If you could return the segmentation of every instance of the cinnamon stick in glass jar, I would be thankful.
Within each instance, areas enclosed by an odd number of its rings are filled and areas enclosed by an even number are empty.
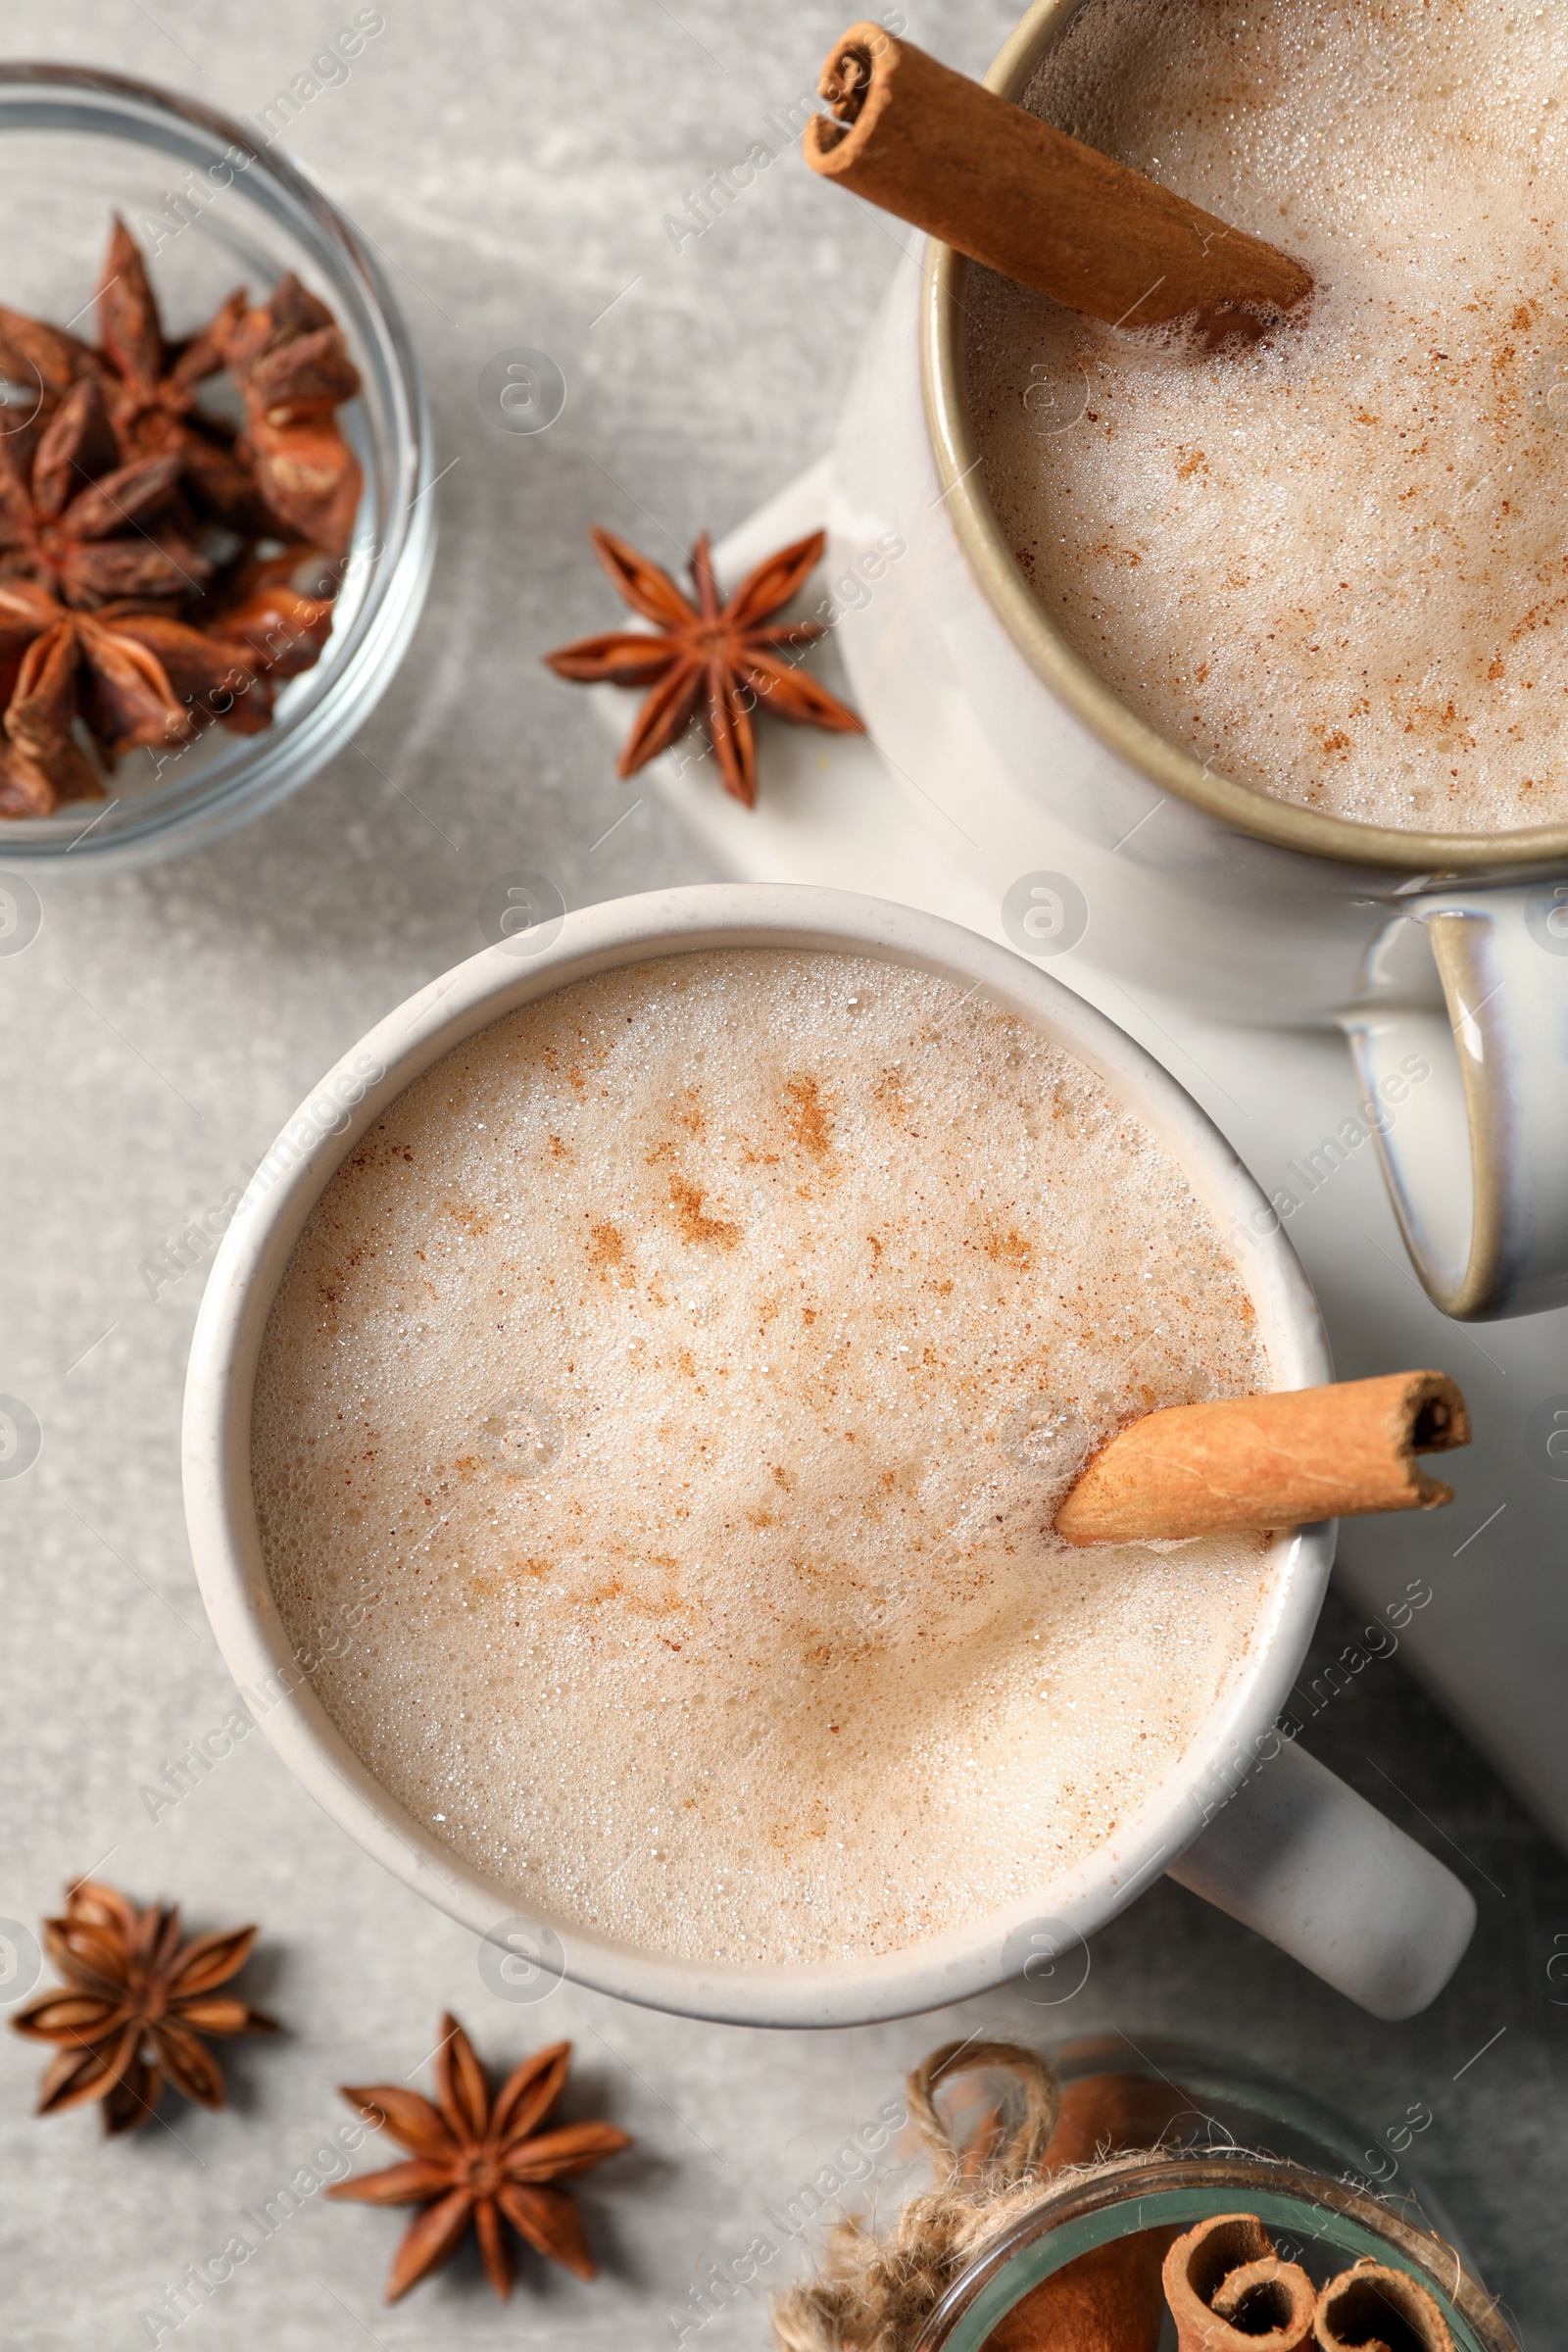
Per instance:
[[[1454,2337],[1434,2297],[1414,2278],[1366,2257],[1326,2284],[1317,2300],[1314,2340],[1322,2352],[1360,2352],[1382,2342],[1408,2348],[1408,2352],[1454,2352]]]
[[[1107,2068],[1057,2086],[1048,2061],[1013,2044],[970,2041],[935,2051],[909,2079],[910,2113],[931,2144],[941,2127],[931,2100],[936,2086],[950,2075],[989,2068],[1014,2072],[1037,2118],[1045,2145],[1030,2169],[1043,2186],[1068,2168],[1093,2165],[1111,2155],[1155,2148],[1193,2107],[1188,2092],[1165,2079]],[[1087,2251],[1039,2283],[1004,2316],[986,2338],[985,2352],[1157,2352],[1164,2313],[1161,2264],[1175,2230],[1153,2227]],[[969,2155],[980,2175],[997,2160],[1000,2114],[988,2118],[969,2142]],[[891,2328],[877,2341],[892,2343]]]
[[[1311,2345],[1317,2303],[1316,2291],[1300,2266],[1280,2259],[1258,2217],[1246,2212],[1211,2217],[1178,2238],[1163,2261],[1164,2293],[1177,2330],[1178,2352],[1300,2352]]]
[[[1269,316],[1291,311],[1311,292],[1312,278],[1300,264],[1143,174],[1092,149],[868,21],[852,25],[830,51],[818,86],[833,115],[811,117],[806,127],[803,152],[811,169],[981,263],[1075,311],[1113,324],[1152,325],[1193,317],[1211,333],[1233,326],[1255,333]]]
[[[1441,1371],[1421,1370],[1305,1389],[1161,1408],[1126,1425],[1094,1456],[1055,1514],[1054,1531],[1075,1544],[1175,1539],[1225,1532],[1271,1531],[1341,1517],[1446,1505],[1453,1490],[1429,1476],[1415,1457],[1470,1443],[1469,1413],[1457,1385]]]

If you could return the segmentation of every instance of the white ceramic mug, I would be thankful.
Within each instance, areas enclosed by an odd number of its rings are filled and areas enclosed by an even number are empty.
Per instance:
[[[938,1940],[878,1958],[814,1966],[701,1966],[646,1953],[552,1920],[519,1922],[517,1896],[466,1864],[382,1790],[330,1722],[294,1656],[267,1579],[250,1486],[250,1434],[255,1372],[267,1318],[294,1245],[331,1174],[391,1101],[443,1054],[516,1006],[588,975],[648,958],[732,946],[818,950],[877,957],[934,972],[1031,1023],[1097,1071],[1178,1161],[1223,1233],[1262,1199],[1229,1146],[1178,1084],[1106,1018],[1019,957],[961,928],[885,902],[809,889],[732,884],[651,893],[553,918],[457,967],[389,1015],[323,1080],[264,1160],[217,1254],[193,1341],[185,1401],[184,1467],[188,1528],[204,1598],[223,1655],[278,1751],[333,1819],[399,1877],[497,1946],[496,1956],[676,2013],[753,2024],[835,2026],[922,2011],[1030,1973],[1036,1985],[1066,1984],[1083,1940],[1166,1869],[1379,2015],[1400,2017],[1427,2004],[1456,1966],[1475,1921],[1471,1897],[1443,1866],[1272,1728],[1307,1650],[1331,1565],[1333,1525],[1281,1534],[1271,1549],[1272,1595],[1253,1641],[1170,1781],[1090,1860],[1011,1912],[976,1921]],[[1313,1385],[1332,1376],[1316,1303],[1291,1245],[1279,1234],[1238,1265],[1280,1386]]]
[[[962,391],[963,257],[928,242],[901,268],[871,336],[834,445],[829,516],[835,563],[877,578],[876,593],[841,614],[838,631],[858,706],[891,762],[964,827],[951,847],[988,882],[1017,866],[1018,843],[1033,839],[1089,918],[1081,955],[1132,985],[1178,997],[1225,1021],[1344,1027],[1371,1101],[1383,1102],[1412,1051],[1445,1072],[1413,1117],[1375,1131],[1396,1213],[1421,1279],[1440,1307],[1461,1319],[1534,1312],[1568,1300],[1568,826],[1482,837],[1405,832],[1353,823],[1268,799],[1216,773],[1132,715],[1057,633],[1019,572],[987,495]],[[1036,0],[987,76],[990,88],[1016,99],[1082,0]]]

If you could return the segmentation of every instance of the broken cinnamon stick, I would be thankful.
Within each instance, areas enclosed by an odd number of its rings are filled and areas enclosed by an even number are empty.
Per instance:
[[[1454,2352],[1452,2334],[1435,2299],[1412,2277],[1365,2258],[1328,2283],[1318,2299],[1315,2320],[1315,2339],[1322,2352]]]
[[[1454,1381],[1427,1369],[1306,1389],[1163,1408],[1123,1427],[1094,1457],[1056,1513],[1054,1530],[1074,1544],[1174,1539],[1221,1532],[1277,1530],[1333,1518],[1447,1504],[1453,1490],[1427,1475],[1414,1456],[1469,1444],[1469,1412]]]
[[[1175,2240],[1164,2261],[1164,2293],[1177,2329],[1178,2352],[1300,2352],[1311,2343],[1318,2299],[1308,2277],[1298,2265],[1280,2260],[1261,2222],[1251,2214],[1213,2216]]]
[[[1114,324],[1152,325],[1194,315],[1213,333],[1229,322],[1256,334],[1261,315],[1289,312],[1310,293],[1313,280],[1301,265],[1142,174],[1092,149],[867,21],[852,25],[830,52],[817,87],[833,112],[808,121],[803,149],[810,168],[978,262],[1076,311]]]

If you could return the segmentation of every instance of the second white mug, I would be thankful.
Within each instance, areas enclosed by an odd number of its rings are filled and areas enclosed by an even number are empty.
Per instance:
[[[835,559],[877,584],[838,624],[857,701],[880,749],[934,803],[962,813],[953,852],[985,879],[1031,864],[1029,919],[1042,955],[1077,946],[1086,961],[1226,1021],[1342,1027],[1357,1061],[1367,1102],[1386,1102],[1413,1054],[1441,1073],[1411,1117],[1372,1123],[1399,1223],[1422,1282],[1445,1312],[1466,1320],[1535,1312],[1568,1300],[1568,826],[1491,836],[1421,834],[1354,823],[1269,799],[1221,775],[1160,737],[1120,704],[1054,627],[1019,570],[990,504],[963,393],[963,257],[930,244],[902,265],[869,340],[833,450],[830,520]],[[1082,0],[1036,0],[991,69],[989,87],[1016,99]]]

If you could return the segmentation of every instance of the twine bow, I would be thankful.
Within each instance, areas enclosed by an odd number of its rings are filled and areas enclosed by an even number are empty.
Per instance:
[[[890,2233],[881,2239],[855,2218],[839,2223],[830,2234],[827,2257],[818,2277],[786,2290],[774,2300],[772,2323],[777,2352],[907,2352],[941,2298],[985,2248],[1039,2202],[1046,2176],[1044,2159],[1059,2119],[1060,2091],[1054,2070],[1040,2054],[1006,2041],[950,2043],[931,2053],[906,2080],[908,2112],[931,2162],[936,2185],[904,2205]],[[935,2093],[950,2075],[994,2069],[1011,2078],[1004,2104],[988,2113],[960,2149],[938,2108]]]

